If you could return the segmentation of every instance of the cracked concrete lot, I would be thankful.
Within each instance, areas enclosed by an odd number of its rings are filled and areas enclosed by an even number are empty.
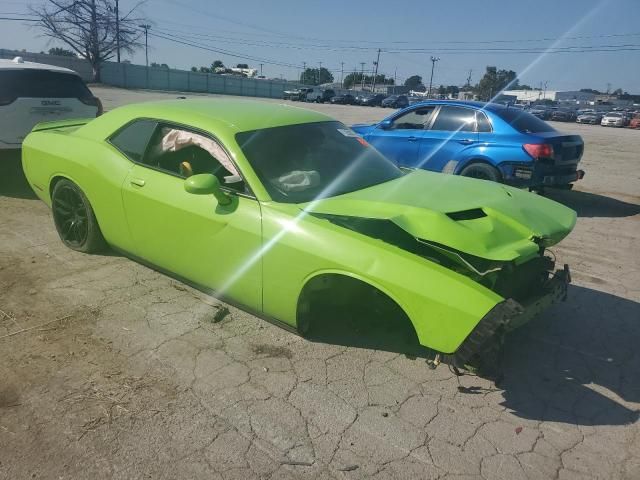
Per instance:
[[[468,479],[640,479],[640,348],[640,186],[638,164],[640,132],[560,123],[557,128],[580,133],[587,143],[583,166],[588,173],[575,192],[553,193],[553,197],[578,211],[576,230],[554,250],[560,263],[570,263],[574,281],[567,300],[508,338],[503,381],[498,384],[473,376],[455,377],[444,365],[431,371],[391,325],[378,325],[312,343],[230,306],[228,315],[216,314],[225,306],[217,300],[112,252],[90,256],[67,250],[58,239],[48,209],[27,190],[16,156],[3,155],[0,169],[0,479],[142,478],[169,479],[337,478]],[[380,119],[390,111],[377,108],[313,105],[348,123]],[[120,103],[176,95],[94,88],[109,109]]]

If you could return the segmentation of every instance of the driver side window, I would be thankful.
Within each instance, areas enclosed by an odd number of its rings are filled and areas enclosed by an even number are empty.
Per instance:
[[[427,129],[431,120],[435,107],[421,107],[410,111],[398,117],[393,122],[391,130],[423,130]]]
[[[207,173],[215,175],[222,185],[237,191],[244,192],[245,186],[235,166],[222,146],[211,138],[202,134],[179,127],[166,124],[159,124],[151,138],[149,145],[145,153],[142,163],[152,168],[164,171],[183,178],[187,178],[192,175]]]

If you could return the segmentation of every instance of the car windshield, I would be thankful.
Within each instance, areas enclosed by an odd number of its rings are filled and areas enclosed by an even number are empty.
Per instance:
[[[550,125],[531,114],[518,109],[508,108],[503,108],[494,110],[494,113],[511,126],[518,131],[522,133],[535,133],[554,132],[555,130]]]
[[[334,121],[283,126],[238,133],[236,139],[245,156],[270,195],[275,201],[286,203],[304,203],[320,197],[329,197],[365,188],[401,177],[403,173],[400,169],[342,123]]]
[[[621,117],[622,115],[620,113],[612,112],[607,114],[608,117]]]

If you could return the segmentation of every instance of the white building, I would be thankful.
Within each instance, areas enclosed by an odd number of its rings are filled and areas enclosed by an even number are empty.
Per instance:
[[[548,100],[561,102],[572,101],[581,103],[594,101],[595,96],[593,93],[577,91],[566,91],[544,90],[510,90],[502,92],[506,95],[516,96],[518,102],[531,102],[543,100]]]

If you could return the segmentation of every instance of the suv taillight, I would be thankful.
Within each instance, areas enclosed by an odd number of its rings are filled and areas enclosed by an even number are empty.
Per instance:
[[[0,96],[0,106],[3,106],[8,105],[12,103],[16,100],[16,97],[6,97]]]
[[[80,98],[80,101],[85,104],[88,105],[97,107],[97,112],[96,117],[101,115],[103,112],[103,106],[101,102],[97,97],[92,96],[90,97],[86,97]]]
[[[553,158],[553,146],[549,144],[524,144],[523,148],[531,157],[535,159],[542,158]]]

